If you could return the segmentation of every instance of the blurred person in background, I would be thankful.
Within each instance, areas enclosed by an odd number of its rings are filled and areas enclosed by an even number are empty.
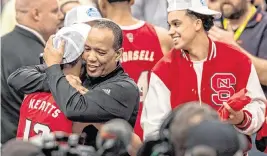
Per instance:
[[[206,103],[217,110],[226,103],[228,99],[236,93],[245,88],[249,91],[251,99],[257,98],[248,104],[241,110],[232,112],[231,118],[227,118],[227,121],[243,134],[249,135],[258,131],[261,127],[264,121],[266,105],[260,99],[266,99],[260,85],[256,71],[250,59],[233,46],[220,42],[213,42],[207,35],[207,31],[209,31],[214,24],[213,21],[214,17],[221,16],[219,12],[209,9],[204,0],[199,1],[193,0],[169,0],[168,17],[168,21],[171,27],[169,32],[175,45],[173,50],[159,61],[153,69],[150,80],[149,89],[144,104],[144,109],[142,114],[141,121],[144,131],[145,137],[154,136],[158,136],[158,130],[165,116],[175,107],[189,101],[199,101],[199,104]]]
[[[60,10],[62,13],[64,17],[61,22],[60,28],[64,26],[64,20],[66,16],[66,13],[72,9],[76,7],[81,5],[80,1],[78,0],[59,0],[59,6]]]
[[[222,0],[206,0],[208,7],[213,10],[221,12],[220,11],[221,2],[220,1]]]
[[[141,20],[145,21],[156,26],[162,27],[166,29],[170,29],[169,28],[167,21],[167,0],[135,0],[135,2],[132,6],[131,8],[133,16],[138,19]]]
[[[190,102],[184,103],[177,107],[166,117],[161,126],[159,132],[159,139],[153,140],[148,141],[143,145],[138,153],[138,156],[144,156],[151,155],[151,153],[159,155],[184,156],[243,156],[243,152],[248,148],[248,143],[244,135],[238,133],[232,125],[226,123],[222,123],[219,119],[217,112],[213,108],[206,104],[199,105],[197,100]]]
[[[82,5],[94,5],[92,6],[96,7],[95,0],[79,0]]]
[[[139,153],[138,151],[138,156],[146,156],[151,154],[154,148],[154,150],[160,149],[162,148],[158,146],[164,145],[165,141],[167,141],[169,145],[170,144],[175,143],[173,144],[175,145],[170,147],[175,147],[175,149],[171,149],[176,155],[180,156],[184,156],[184,152],[185,152],[183,148],[186,140],[188,136],[186,134],[189,128],[200,123],[201,121],[206,120],[219,120],[219,117],[217,113],[213,108],[206,104],[199,105],[197,101],[191,101],[193,102],[188,102],[174,108],[164,120],[159,130],[159,138],[153,138],[146,140],[143,146],[141,147]],[[153,146],[151,149],[151,145]]]
[[[64,16],[66,15],[66,13],[75,7],[80,6],[81,4],[79,0],[59,0],[60,9]]]
[[[267,94],[267,86],[266,88],[267,82],[267,51],[266,53],[267,45],[267,14],[260,8],[257,9],[254,5],[252,5],[250,0],[220,0],[221,4],[221,9],[223,17],[222,26],[224,30],[217,27],[213,27],[208,33],[210,38],[215,41],[219,41],[236,46],[245,54],[251,59],[255,67],[260,81],[266,96]]]
[[[154,26],[143,21],[137,19],[132,16],[131,11],[131,7],[134,3],[134,0],[98,0],[97,5],[103,17],[107,18],[113,21],[119,25],[123,31],[123,48],[124,50],[120,59],[120,62],[125,70],[129,75],[137,84],[139,88],[140,92],[140,105],[137,119],[134,130],[136,134],[142,138],[143,134],[142,129],[140,125],[140,119],[142,108],[143,102],[146,96],[148,90],[148,86],[150,71],[154,66],[163,56],[169,52],[173,45],[170,37],[165,29],[160,27]]]
[[[221,0],[206,0],[207,4],[209,8],[216,11],[221,12],[220,10],[221,8],[220,9],[221,4]],[[221,20],[222,22],[222,17],[218,18],[215,18],[214,21],[214,25],[220,28],[222,28],[222,24]]]
[[[218,121],[212,120],[204,120],[199,123],[189,127],[187,131],[182,135],[174,131],[170,135],[173,141],[174,138],[175,156],[193,156],[191,155],[198,156],[244,156],[243,151],[247,149],[247,144],[246,139],[244,135],[240,134],[229,124]],[[184,144],[181,145],[177,144],[179,137],[185,137]],[[177,124],[175,127],[173,125],[172,129],[179,128]],[[184,154],[179,154],[180,151]]]
[[[55,33],[58,28],[61,21],[63,17],[59,9],[58,5],[57,0],[42,0],[38,1],[28,0],[16,0],[16,18],[18,23],[12,32],[9,33],[2,37],[1,42],[1,53],[2,51],[1,60],[1,67],[2,71],[1,78],[1,125],[1,143],[4,143],[8,140],[15,137],[17,129],[19,117],[19,111],[22,100],[24,96],[20,91],[16,91],[7,85],[7,80],[8,76],[17,69],[23,66],[28,65],[34,65],[40,63],[39,56],[43,51],[45,43],[49,36]]]
[[[167,129],[170,133],[169,134],[170,141],[172,141],[174,145],[175,149],[175,155],[178,156],[184,156],[185,151],[184,147],[186,146],[186,141],[188,137],[187,133],[190,128],[191,127],[197,125],[201,122],[205,120],[214,120],[219,121],[219,117],[217,113],[213,108],[206,104],[199,105],[197,101],[195,102],[189,102],[179,106],[173,110],[172,115],[173,113],[171,121],[169,121],[169,125],[163,128],[164,124],[165,123],[167,119],[165,119],[165,120],[161,127],[160,132],[164,131],[163,130],[163,129]]]
[[[27,142],[20,140],[14,139],[12,139],[8,141],[3,145],[1,149],[1,155],[4,156],[46,156],[43,152],[41,148],[40,149],[37,145],[30,143],[32,142]]]
[[[244,145],[242,149],[238,146],[241,142],[235,137],[238,133],[231,125],[225,124],[220,124],[219,117],[217,113],[213,108],[206,104],[199,105],[198,102],[189,102],[177,107],[173,111],[173,116],[168,129],[170,131],[169,135],[170,140],[173,144],[175,153],[176,156],[184,156],[186,152],[188,152],[198,145],[206,145],[214,149],[218,152],[216,156],[232,156],[240,150],[244,150],[247,148],[247,141],[245,138],[242,140]]]

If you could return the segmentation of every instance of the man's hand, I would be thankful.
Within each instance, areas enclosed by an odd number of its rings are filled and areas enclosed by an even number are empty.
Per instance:
[[[216,41],[224,42],[225,43],[236,46],[237,45],[238,45],[236,41],[234,39],[234,32],[231,26],[230,25],[229,23],[228,25],[228,29],[226,30],[221,29],[215,26],[214,26],[208,31],[208,35],[211,40]]]
[[[236,125],[242,123],[242,122],[244,119],[244,112],[242,110],[238,111],[234,111],[225,101],[223,104],[225,108],[229,111],[230,115],[228,120],[227,121],[231,124]]]
[[[79,77],[71,75],[66,75],[66,78],[70,85],[74,88],[79,92],[82,94],[84,94],[88,92],[88,88],[87,90],[86,88],[82,86],[82,83]]]
[[[46,44],[44,51],[43,57],[45,62],[47,66],[48,67],[49,67],[55,64],[60,64],[62,61],[64,53],[64,49],[65,43],[64,41],[61,41],[60,46],[58,49],[54,48],[53,45],[53,41],[54,35],[51,35],[49,39]]]

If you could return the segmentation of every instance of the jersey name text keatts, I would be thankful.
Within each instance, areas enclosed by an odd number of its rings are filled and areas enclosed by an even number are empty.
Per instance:
[[[29,108],[30,109],[34,109],[39,110],[51,115],[54,118],[58,117],[61,112],[58,108],[57,110],[57,107],[50,103],[50,102],[42,100],[31,99],[29,105],[28,109]]]
[[[72,133],[72,121],[68,120],[64,114],[57,105],[51,93],[43,92],[38,92],[26,95],[22,103],[20,110],[20,114],[19,123],[17,131],[17,137],[19,138],[23,138],[24,140],[28,140],[29,138],[39,134],[49,134],[50,132],[61,131],[65,132],[66,133]]]

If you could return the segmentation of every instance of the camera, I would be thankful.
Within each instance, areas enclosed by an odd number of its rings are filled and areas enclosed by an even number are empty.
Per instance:
[[[68,135],[66,133],[60,132],[56,132],[53,134],[51,134],[44,136],[40,139],[41,143],[41,148],[44,155],[49,156],[97,156],[99,155],[95,149],[95,148],[91,146],[81,145],[80,143],[83,138],[76,134],[72,134]]]
[[[128,122],[122,119],[113,119],[113,120],[106,122],[101,128],[96,137],[96,149],[92,146],[87,146],[83,145],[86,139],[85,139],[87,135],[69,134],[62,132],[57,132],[51,133],[38,137],[34,140],[35,144],[39,144],[42,148],[42,152],[47,156],[127,156],[131,145],[132,131],[132,127],[128,123]]]

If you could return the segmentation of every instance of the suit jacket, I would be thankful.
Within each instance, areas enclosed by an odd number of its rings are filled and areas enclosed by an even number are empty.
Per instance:
[[[20,106],[22,102],[24,95],[21,93],[14,90],[8,86],[7,81],[8,76],[17,69],[23,66],[26,66],[39,64],[39,59],[40,53],[43,53],[44,45],[39,38],[35,36],[32,32],[26,30],[20,27],[16,26],[13,31],[9,33],[2,37],[1,44],[1,71],[2,69],[1,76],[1,128],[2,126],[1,135],[1,142],[2,144],[12,138],[16,137],[16,133],[18,124]]]

